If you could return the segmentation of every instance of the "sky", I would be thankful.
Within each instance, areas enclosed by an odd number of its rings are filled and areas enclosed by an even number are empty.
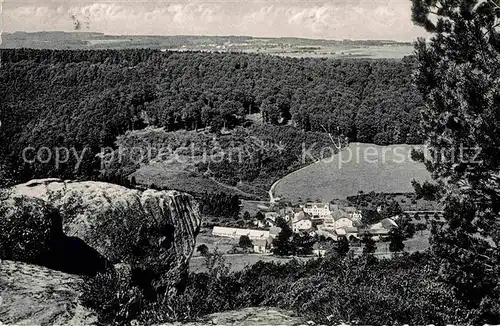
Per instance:
[[[405,41],[410,41],[426,35],[422,28],[413,25],[411,21],[411,0],[232,0],[132,0],[1,0],[2,4],[2,28],[3,32],[26,31],[70,31],[75,30],[99,32],[116,35],[132,34],[137,35],[244,35],[260,37],[297,37],[331,39],[379,39]]]

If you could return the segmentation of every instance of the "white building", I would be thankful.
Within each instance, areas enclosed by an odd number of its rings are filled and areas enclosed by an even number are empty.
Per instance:
[[[350,218],[346,217],[348,215],[344,215],[344,217],[337,216],[336,218],[333,217],[325,218],[322,225],[322,229],[333,231],[331,230],[350,228],[354,227],[354,223]]]
[[[298,211],[300,212],[295,212],[293,216],[293,221],[297,221],[305,218],[305,213],[302,211]]]
[[[312,228],[312,224],[311,220],[307,219],[300,219],[302,220],[294,221],[292,225],[292,229],[294,233],[297,233],[308,230]]]
[[[306,203],[303,208],[304,213],[311,215],[314,217],[325,218],[331,215],[330,206],[328,203]]]
[[[360,221],[362,217],[362,212],[354,207],[348,206],[349,207],[344,207],[343,209],[348,215],[352,220],[356,221]]]
[[[313,247],[313,254],[316,256],[321,257],[325,257],[326,253],[327,252],[325,247],[321,244],[317,242],[316,242]]]
[[[391,229],[396,228],[398,227],[397,223],[387,217],[379,222],[373,224],[365,228],[360,228],[358,231],[359,237],[361,237],[367,234],[372,236],[373,240],[379,241],[381,237],[386,237],[388,236]]]
[[[237,239],[244,235],[249,237],[252,240],[267,240],[270,235],[270,231],[266,230],[254,230],[250,229],[232,228],[226,227],[214,226],[212,231],[212,235],[221,237],[225,237]]]
[[[268,251],[268,241],[266,240],[254,240],[253,242],[252,240],[253,245],[253,249],[255,253],[267,253]]]
[[[321,224],[323,230],[335,230],[335,221],[333,217],[329,217],[329,218],[324,219],[322,226]]]
[[[335,221],[335,229],[344,228],[350,228],[354,227],[354,225],[353,221],[349,218],[344,217]]]
[[[274,212],[266,212],[264,215],[266,220],[267,219],[272,220],[274,222],[276,222],[276,219],[281,216],[278,213]]]
[[[370,225],[368,229],[370,233],[371,232],[375,234],[388,234],[391,229],[395,228],[399,227],[398,226],[396,222],[389,218],[385,218],[380,221],[380,222]]]

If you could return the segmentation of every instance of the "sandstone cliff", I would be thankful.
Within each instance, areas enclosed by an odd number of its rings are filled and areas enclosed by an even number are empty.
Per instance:
[[[155,287],[173,286],[181,283],[195,246],[195,241],[201,221],[198,206],[191,195],[175,191],[135,190],[108,183],[89,181],[84,182],[64,181],[57,179],[41,179],[18,185],[12,188],[8,199],[0,203],[4,207],[11,205],[17,200],[29,198],[42,200],[56,209],[60,217],[62,228],[65,238],[52,242],[52,251],[70,260],[70,266],[54,266],[58,269],[78,273],[75,268],[82,260],[82,255],[97,264],[96,268],[100,269],[104,258],[109,266],[116,263],[128,263],[161,275],[161,280],[156,280]],[[46,211],[39,210],[31,213],[30,219],[45,219],[37,215],[45,215]],[[87,247],[96,252],[95,258]],[[0,215],[0,219],[5,219],[6,214]],[[138,278],[144,277],[139,273]]]

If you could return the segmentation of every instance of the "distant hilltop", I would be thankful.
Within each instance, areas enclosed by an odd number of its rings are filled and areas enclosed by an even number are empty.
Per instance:
[[[410,54],[412,46],[411,42],[399,42],[391,40],[333,40],[287,37],[271,38],[233,35],[227,36],[180,35],[170,36],[148,35],[108,35],[96,32],[79,32],[45,31],[43,32],[25,32],[3,33],[1,48],[72,49],[115,49],[148,48],[167,50],[188,51],[208,51],[264,53],[278,55],[285,55],[298,57],[305,56],[319,57],[360,56],[356,49],[367,48],[395,48],[398,54],[380,55],[374,57],[397,57]],[[363,57],[370,57],[370,54],[363,53]]]

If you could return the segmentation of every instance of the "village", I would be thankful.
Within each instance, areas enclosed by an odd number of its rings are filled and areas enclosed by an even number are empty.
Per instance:
[[[361,249],[363,241],[367,238],[371,239],[375,245],[382,243],[388,243],[392,230],[404,228],[406,234],[410,228],[408,237],[412,237],[416,232],[426,230],[429,219],[440,220],[441,216],[441,211],[406,211],[396,210],[393,215],[382,207],[377,207],[375,218],[366,216],[367,212],[350,205],[311,201],[294,205],[271,204],[270,206],[260,205],[260,209],[253,217],[249,219],[244,227],[235,227],[226,225],[222,223],[213,226],[210,233],[213,238],[220,239],[219,243],[231,244],[223,254],[250,254],[271,255],[275,254],[275,240],[282,230],[283,222],[293,233],[292,238],[302,238],[306,237],[314,242],[309,256],[325,256],[327,249],[326,244],[330,244],[330,248],[338,246],[340,241],[345,241],[351,246],[350,250]],[[424,220],[419,218],[419,214],[424,216]],[[200,250],[206,250],[203,244]]]

